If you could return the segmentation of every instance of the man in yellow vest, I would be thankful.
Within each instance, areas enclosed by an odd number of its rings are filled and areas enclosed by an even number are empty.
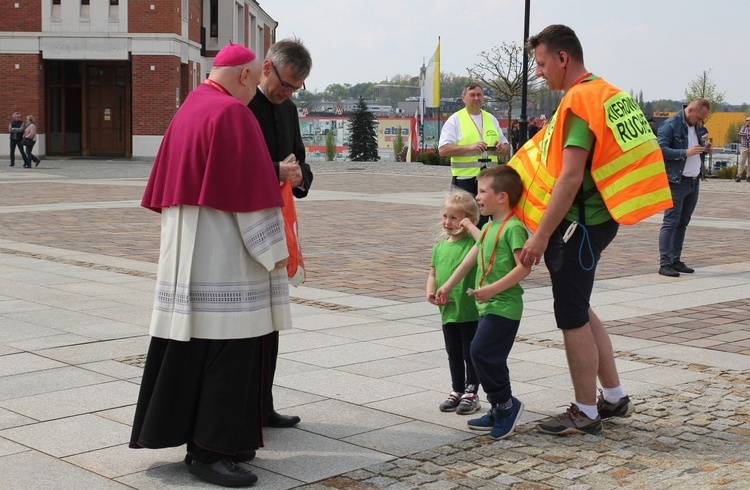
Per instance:
[[[642,144],[658,159],[660,155],[646,119],[624,94],[585,69],[581,44],[574,31],[567,26],[552,25],[529,39],[528,48],[533,50],[537,67],[536,76],[544,78],[550,90],[566,92],[558,109],[548,125],[541,129],[544,136],[540,146],[543,162],[556,173],[546,210],[539,220],[537,230],[527,241],[521,253],[521,259],[525,265],[539,264],[542,255],[551,277],[556,324],[562,331],[576,400],[566,412],[543,421],[536,427],[543,432],[562,435],[577,433],[599,434],[602,429],[602,419],[630,416],[636,408],[621,386],[608,333],[589,306],[596,266],[602,252],[615,237],[619,224],[614,220],[594,182],[593,170],[599,170],[613,153],[629,156],[627,143]],[[602,394],[597,401],[597,376],[602,386]]]
[[[451,157],[452,184],[476,196],[477,192],[477,177],[483,167],[497,165],[497,155],[508,152],[509,148],[508,140],[502,131],[496,118],[488,112],[482,110],[484,99],[483,90],[481,86],[475,83],[470,83],[463,88],[462,97],[465,107],[448,118],[441,131],[438,149],[440,156]]]

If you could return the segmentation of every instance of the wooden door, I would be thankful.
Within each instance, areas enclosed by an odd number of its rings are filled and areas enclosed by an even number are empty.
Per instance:
[[[126,83],[123,84],[125,68],[121,66],[104,66],[88,66],[88,112],[88,152],[91,156],[104,155],[126,155]]]

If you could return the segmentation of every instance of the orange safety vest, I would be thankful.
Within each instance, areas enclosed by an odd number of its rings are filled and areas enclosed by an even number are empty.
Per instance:
[[[565,120],[571,112],[588,123],[595,136],[590,173],[609,212],[618,223],[629,225],[634,224],[658,212],[672,207],[671,193],[666,174],[663,156],[655,136],[649,126],[646,118],[633,98],[599,78],[572,86],[563,98],[556,112],[547,125],[523,145],[508,164],[519,172],[525,189],[513,211],[532,232],[536,230],[547,206],[556,181],[561,173]]]

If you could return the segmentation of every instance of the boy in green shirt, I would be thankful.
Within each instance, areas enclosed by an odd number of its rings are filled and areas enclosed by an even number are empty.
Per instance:
[[[492,217],[492,221],[484,225],[481,231],[466,219],[461,225],[469,230],[477,241],[475,245],[451,277],[436,293],[436,302],[446,302],[450,292],[474,266],[478,266],[475,289],[466,292],[478,302],[479,321],[477,331],[471,345],[471,357],[480,382],[486,393],[492,408],[481,418],[468,420],[470,429],[490,431],[490,436],[496,439],[502,439],[511,435],[523,411],[523,403],[512,395],[507,359],[519,327],[523,309],[521,281],[532,269],[521,262],[520,253],[528,236],[526,228],[513,214],[512,208],[518,201],[522,191],[521,179],[513,168],[503,165],[483,170],[478,177],[478,190],[477,199],[482,215]]]

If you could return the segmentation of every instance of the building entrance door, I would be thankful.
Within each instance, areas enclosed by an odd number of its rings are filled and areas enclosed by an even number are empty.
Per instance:
[[[47,153],[51,155],[132,157],[132,129],[130,99],[130,71],[129,62],[47,60],[47,110],[49,115]]]
[[[130,116],[127,67],[122,64],[97,64],[89,63],[86,72],[86,110],[86,144],[88,156],[130,156]]]

